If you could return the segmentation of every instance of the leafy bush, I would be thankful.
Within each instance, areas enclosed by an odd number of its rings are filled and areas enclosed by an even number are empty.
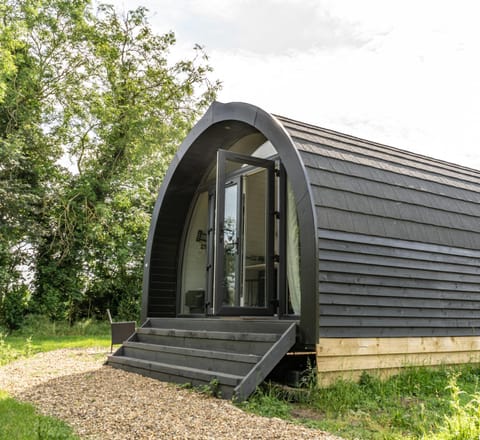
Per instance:
[[[23,285],[19,285],[5,294],[1,300],[0,307],[0,323],[9,330],[15,330],[20,328],[23,323],[27,310],[30,293],[27,287]]]
[[[125,294],[120,301],[117,312],[118,314],[118,319],[123,320],[132,320],[139,321],[140,315],[140,303],[138,295],[133,296],[131,295]]]

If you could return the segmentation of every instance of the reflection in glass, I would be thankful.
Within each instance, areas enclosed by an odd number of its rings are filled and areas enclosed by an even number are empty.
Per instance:
[[[190,222],[185,242],[185,246],[182,275],[182,304],[181,313],[203,313],[205,309],[206,284],[205,269],[207,266],[207,245],[206,238],[208,227],[208,192],[203,192],[198,196]]]
[[[223,238],[224,248],[224,287],[223,304],[232,306],[235,305],[236,280],[236,276],[238,260],[238,238],[237,234],[238,218],[238,184],[234,184],[225,188],[225,201],[224,224]]]
[[[299,227],[296,206],[292,187],[289,180],[287,183],[287,227],[286,236],[287,264],[287,273],[289,300],[293,313],[299,316],[301,309],[301,289],[300,266],[300,252]]]
[[[266,209],[266,171],[262,170],[245,176],[243,188],[244,194],[244,222],[243,249],[243,283],[242,296],[240,302],[240,306],[253,307],[265,307],[266,303],[265,272],[266,268],[265,264],[266,256],[266,220],[267,216]]]

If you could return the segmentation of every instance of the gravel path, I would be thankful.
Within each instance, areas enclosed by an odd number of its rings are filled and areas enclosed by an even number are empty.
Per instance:
[[[31,358],[17,361],[0,368],[0,389],[6,390],[17,399],[33,403],[43,413],[63,419],[71,425],[83,439],[88,439],[243,439],[303,439],[342,440],[330,434],[291,424],[279,419],[262,417],[246,413],[227,401],[208,397],[155,380],[102,365],[108,352],[88,348],[88,350],[60,350],[39,354]]]

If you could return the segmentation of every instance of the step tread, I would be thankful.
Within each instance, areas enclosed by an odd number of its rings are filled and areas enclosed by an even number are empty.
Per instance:
[[[195,357],[201,357],[214,359],[229,360],[237,362],[249,363],[253,364],[258,362],[262,357],[258,355],[237,353],[202,349],[155,344],[153,344],[142,342],[136,342],[128,341],[123,344],[124,347],[129,347],[152,351],[172,353]]]
[[[153,371],[157,371],[187,378],[204,380],[208,382],[213,379],[217,379],[222,385],[237,386],[243,378],[243,376],[220,372],[193,368],[192,367],[180,366],[163,363],[124,356],[108,356],[108,364],[123,364],[145,370]]]
[[[270,319],[245,318],[231,319],[218,318],[180,317],[174,318],[148,318],[143,327],[160,328],[174,328],[188,330],[228,331],[240,331],[256,333],[282,333],[288,328],[290,324],[297,321],[289,320],[282,320],[274,318]]]
[[[169,329],[149,327],[144,327],[137,329],[137,334],[144,334],[164,336],[181,337],[205,339],[216,339],[238,341],[274,342],[279,339],[280,335],[276,333],[238,332],[219,331],[199,330],[189,330],[169,328]]]

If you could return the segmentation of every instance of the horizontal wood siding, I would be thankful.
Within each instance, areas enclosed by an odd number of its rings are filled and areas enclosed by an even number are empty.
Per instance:
[[[180,243],[189,201],[188,197],[179,193],[176,200],[171,200],[162,207],[162,212],[166,213],[159,217],[153,242],[150,263],[150,271],[148,307],[147,317],[176,317],[176,311],[177,277],[178,269],[179,251]]]
[[[319,230],[319,269],[320,337],[373,337],[475,335],[480,333],[480,251],[477,251],[382,238],[373,238],[365,235]]]
[[[470,336],[480,334],[480,172],[475,170],[291,120],[280,118],[297,147],[306,169],[316,213],[318,231],[319,309],[319,338]]]
[[[319,383],[323,386],[330,385],[335,379],[358,379],[363,371],[386,376],[396,372],[402,367],[451,365],[472,362],[478,362],[480,358],[480,339],[476,337],[422,337],[418,338],[353,338],[349,339],[329,338],[321,338],[317,346],[317,364]]]

